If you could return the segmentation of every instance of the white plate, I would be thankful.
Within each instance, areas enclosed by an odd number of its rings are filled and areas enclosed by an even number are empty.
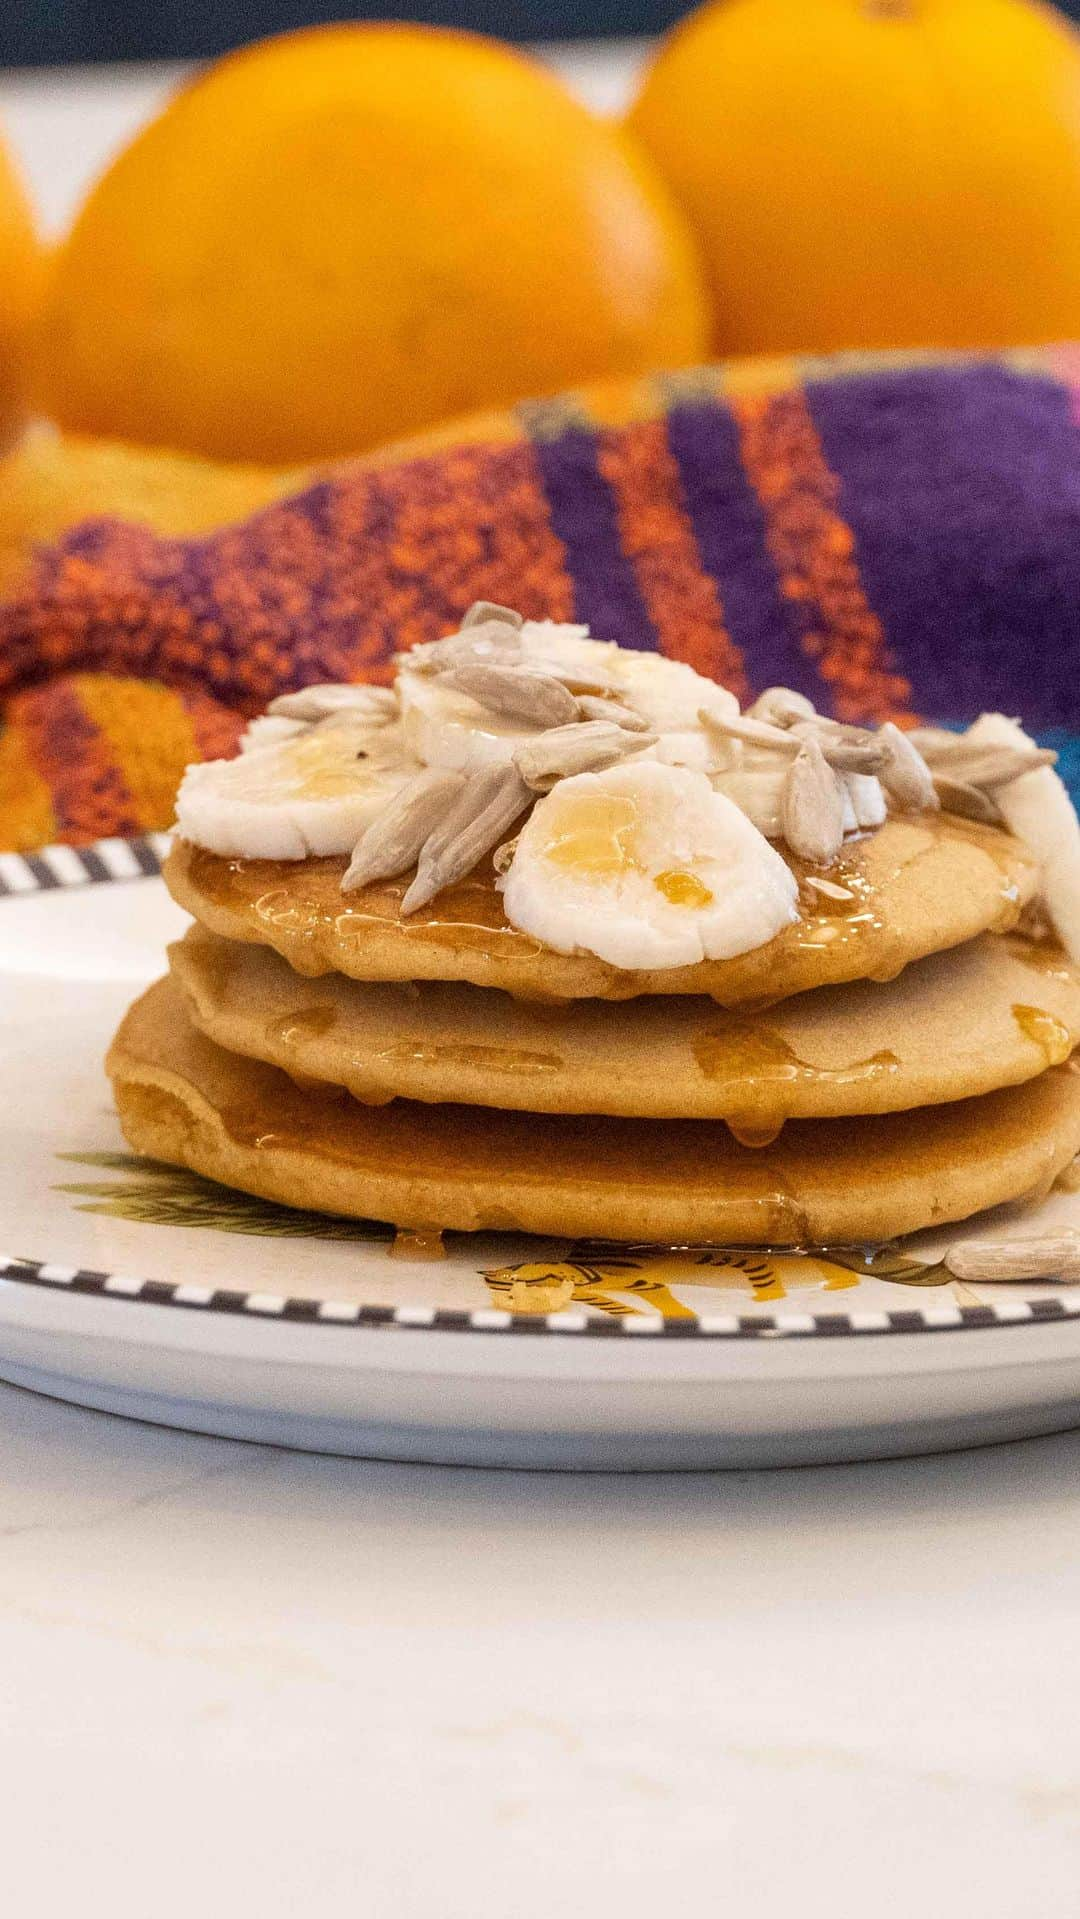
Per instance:
[[[1080,1426],[1080,1289],[1041,1284],[962,1286],[934,1265],[943,1242],[924,1235],[895,1256],[847,1256],[836,1262],[709,1249],[669,1252],[488,1236],[452,1236],[443,1261],[391,1257],[388,1230],[290,1212],[132,1157],[120,1137],[101,1063],[111,1033],[131,996],[161,970],[163,946],[185,923],[157,877],[158,839],[0,858],[0,1006],[7,1080],[0,1138],[0,1377],[86,1405],[193,1430],[347,1454],[489,1465],[638,1470],[849,1460],[984,1443]],[[1058,1193],[1039,1209],[1040,1221],[1080,1220],[1080,1198]],[[994,1230],[1030,1230],[1031,1210],[999,1215]]]

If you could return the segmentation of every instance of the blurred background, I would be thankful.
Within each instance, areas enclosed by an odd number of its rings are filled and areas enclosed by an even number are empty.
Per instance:
[[[625,383],[678,369],[814,355],[1040,348],[1080,336],[1080,0],[708,0],[693,11],[658,0],[425,0],[342,15],[313,0],[0,0],[0,453],[0,592],[37,541],[89,512],[116,512],[191,531],[244,511],[328,462],[516,431],[512,409],[589,387]]]
[[[331,19],[380,17],[464,27],[518,41],[542,41],[660,33],[689,9],[669,0],[425,0],[398,9],[385,6],[342,8],[312,0],[7,0],[0,23],[0,63],[10,66],[83,62],[204,57],[264,35]],[[1080,19],[1080,0],[1063,0],[1062,11]]]
[[[351,8],[322,4],[317,0],[7,0],[0,23],[0,62],[9,65],[207,56],[260,36],[332,19],[377,17],[418,20],[433,24],[464,27],[518,41],[532,41],[658,33],[688,9],[666,0],[510,0],[420,0],[402,9],[379,6]]]

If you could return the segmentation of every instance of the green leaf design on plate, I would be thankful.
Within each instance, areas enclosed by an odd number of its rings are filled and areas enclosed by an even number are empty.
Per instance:
[[[245,1235],[386,1243],[394,1238],[393,1229],[385,1224],[317,1214],[287,1207],[220,1185],[190,1171],[122,1151],[57,1154],[61,1161],[118,1176],[109,1180],[66,1182],[52,1188],[77,1198],[79,1211],[161,1226],[200,1228]]]

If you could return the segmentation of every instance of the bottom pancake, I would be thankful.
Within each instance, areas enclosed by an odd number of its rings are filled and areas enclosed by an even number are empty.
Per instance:
[[[686,1243],[787,1244],[881,1240],[952,1220],[1047,1187],[1080,1148],[1080,1077],[1071,1065],[1054,1068],[1023,1086],[924,1110],[867,1119],[794,1121],[772,1147],[758,1151],[737,1146],[722,1123],[538,1115],[404,1102],[369,1109],[345,1095],[300,1090],[278,1069],[227,1053],[193,1030],[179,988],[168,978],[154,985],[126,1015],[107,1058],[123,1130],[133,1149],[277,1202],[311,1210],[383,1220],[410,1229],[517,1230],[548,1235]]]

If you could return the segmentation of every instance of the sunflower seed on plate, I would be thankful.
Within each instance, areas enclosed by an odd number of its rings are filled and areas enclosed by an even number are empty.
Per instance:
[[[1058,1233],[1009,1240],[971,1239],[955,1243],[944,1255],[943,1265],[957,1278],[965,1280],[996,1281],[1031,1279],[1080,1279],[1080,1233],[1066,1228]]]
[[[518,629],[524,624],[524,617],[514,609],[484,600],[479,600],[472,603],[461,620],[460,632],[491,622]]]
[[[1000,825],[1003,821],[1003,816],[993,800],[978,787],[935,773],[933,777],[934,788],[942,810],[982,823]]]
[[[577,700],[579,710],[587,720],[611,721],[628,732],[646,732],[650,730],[650,723],[646,718],[614,698],[605,698],[583,693]]]
[[[698,713],[699,721],[706,731],[716,736],[771,749],[788,756],[796,756],[800,750],[800,743],[788,732],[777,726],[743,715],[728,716],[702,707]]]
[[[469,780],[438,828],[430,836],[420,854],[416,876],[401,902],[401,914],[408,915],[428,904],[437,894],[471,872],[482,858],[493,849],[535,798],[514,766],[508,765],[490,767]]]
[[[516,666],[477,662],[453,668],[439,675],[439,684],[464,693],[497,715],[542,728],[555,727],[577,720],[576,699],[561,682],[547,675]]]
[[[315,723],[347,711],[373,724],[386,724],[398,716],[398,698],[395,689],[362,684],[328,683],[313,685],[281,695],[271,701],[267,709],[269,714],[310,723]]]
[[[601,721],[585,721],[551,729],[526,742],[515,751],[512,761],[529,787],[542,792],[549,790],[559,779],[582,773],[601,770],[652,745],[656,735],[628,732],[617,724]]]
[[[807,697],[790,688],[777,686],[765,689],[746,710],[747,716],[785,729],[803,720],[817,718],[816,709]]]
[[[435,827],[465,786],[464,775],[432,769],[419,774],[396,794],[369,825],[358,842],[341,883],[341,890],[348,893],[377,880],[395,878],[412,866]]]
[[[838,854],[843,840],[844,822],[844,795],[840,779],[827,762],[818,741],[811,739],[801,745],[786,777],[781,797],[781,823],[784,837],[792,852],[812,865],[828,865]]]
[[[886,793],[902,810],[933,810],[940,806],[932,775],[925,759],[906,734],[892,722],[887,722],[881,727],[878,737],[885,750],[885,764],[879,776]]]

